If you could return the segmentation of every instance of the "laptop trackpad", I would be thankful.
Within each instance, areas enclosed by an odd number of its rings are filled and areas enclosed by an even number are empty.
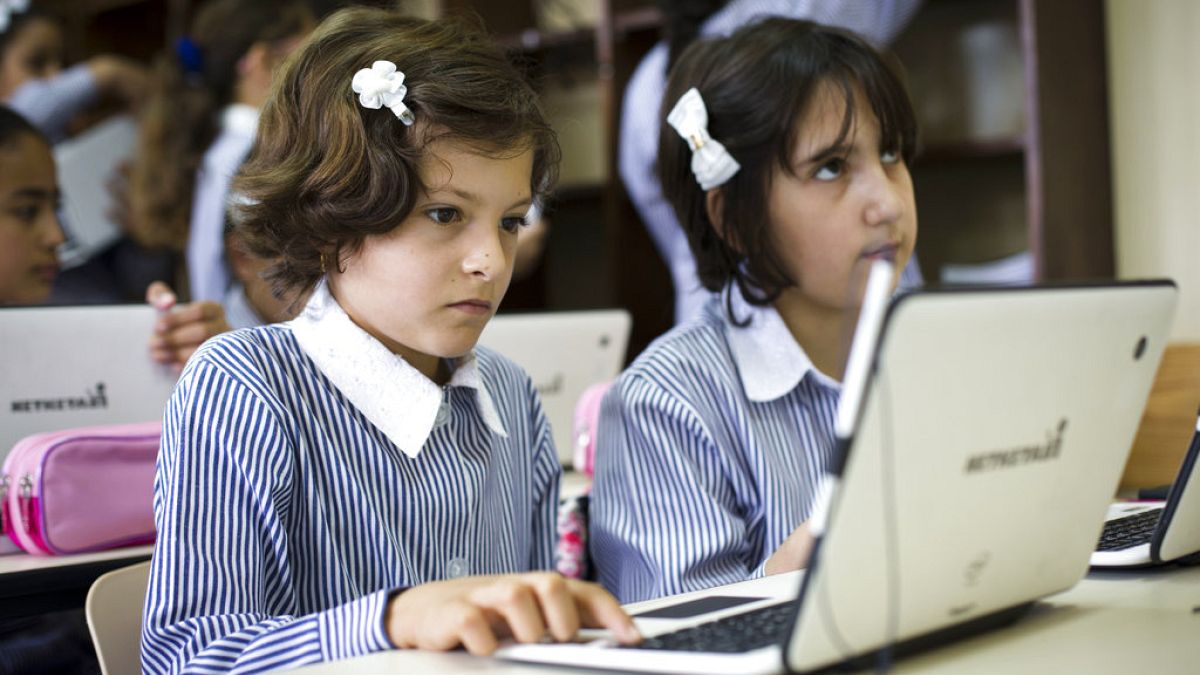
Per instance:
[[[722,610],[741,605],[766,599],[762,597],[715,596],[709,596],[632,615],[638,618],[684,619]]]

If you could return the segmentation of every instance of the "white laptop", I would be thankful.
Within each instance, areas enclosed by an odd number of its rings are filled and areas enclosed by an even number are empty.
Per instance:
[[[68,241],[59,249],[59,257],[63,266],[69,268],[82,263],[118,239],[121,234],[121,227],[110,220],[109,213],[114,207],[108,184],[121,164],[132,156],[136,144],[137,128],[135,120],[129,116],[123,115],[109,119],[77,136],[55,145],[54,151],[63,198],[61,214]]]
[[[608,643],[507,645],[498,654],[506,659],[635,671],[693,673],[767,673],[813,670],[848,661],[876,658],[1012,620],[1037,599],[1073,586],[1084,574],[1127,457],[1165,344],[1176,300],[1176,288],[1168,281],[1085,287],[924,291],[897,297],[888,310],[854,432],[847,442],[844,466],[808,570],[799,585],[778,583],[775,577],[709,591],[712,596],[635,618],[647,639],[641,648],[623,648]],[[712,632],[724,633],[724,642],[710,643]]]
[[[31,434],[83,426],[151,421],[160,419],[177,377],[173,371],[151,361],[147,346],[156,316],[154,308],[144,305],[0,308],[0,462],[19,439]]]
[[[1102,536],[1096,550],[1091,557],[1091,565],[1095,567],[1131,567],[1163,564],[1200,554],[1200,480],[1196,477],[1200,469],[1200,418],[1179,472],[1164,501],[1115,503],[1111,505]]]
[[[480,338],[480,344],[507,356],[528,372],[539,394],[552,430],[558,454],[564,465],[569,467],[573,453],[572,422],[575,405],[583,391],[590,385],[615,378],[623,366],[631,322],[630,316],[625,310],[601,310],[497,315],[488,324]]]

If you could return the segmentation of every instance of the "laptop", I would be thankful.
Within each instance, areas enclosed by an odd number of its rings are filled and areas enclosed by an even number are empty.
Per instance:
[[[119,225],[111,221],[108,214],[114,206],[108,183],[115,176],[119,166],[133,155],[137,137],[137,122],[128,115],[114,117],[91,128],[79,135],[55,145],[54,152],[63,198],[61,216],[68,240],[58,250],[59,260],[65,269],[81,264],[117,240],[123,231]]]
[[[564,466],[571,465],[573,454],[572,422],[575,405],[583,391],[590,385],[615,378],[623,365],[631,324],[630,315],[624,310],[576,311],[497,315],[489,322],[480,338],[479,343],[510,358],[529,374],[539,394],[553,433],[558,455]]]
[[[1200,480],[1195,477],[1200,468],[1200,418],[1179,472],[1164,501],[1115,503],[1111,505],[1100,541],[1091,557],[1092,567],[1134,567],[1163,564],[1200,553]]]
[[[1094,286],[928,290],[897,296],[888,307],[854,424],[810,563],[798,584],[779,583],[777,576],[717,589],[634,618],[647,638],[640,649],[608,643],[505,645],[498,653],[503,659],[646,672],[713,673],[768,673],[815,670],[841,663],[880,658],[1012,621],[1040,598],[1072,587],[1084,575],[1130,449],[1169,331],[1177,293],[1171,282],[1138,282]]]
[[[159,420],[176,381],[175,372],[152,361],[147,347],[156,317],[154,308],[144,305],[0,308],[0,462],[17,441],[31,434],[83,426]]]

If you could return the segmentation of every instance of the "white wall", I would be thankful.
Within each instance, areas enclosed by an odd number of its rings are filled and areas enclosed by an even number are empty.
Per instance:
[[[1195,0],[1106,0],[1109,56],[1110,109],[1113,138],[1113,159],[1117,270],[1120,277],[1170,276],[1179,284],[1181,293],[1172,340],[1200,342],[1200,3]]]

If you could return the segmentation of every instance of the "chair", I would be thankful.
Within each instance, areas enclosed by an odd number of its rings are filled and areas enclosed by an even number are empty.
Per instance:
[[[86,618],[103,675],[111,675],[140,672],[140,640],[143,605],[147,590],[150,565],[148,561],[108,572],[94,581],[86,598],[85,609]]]

